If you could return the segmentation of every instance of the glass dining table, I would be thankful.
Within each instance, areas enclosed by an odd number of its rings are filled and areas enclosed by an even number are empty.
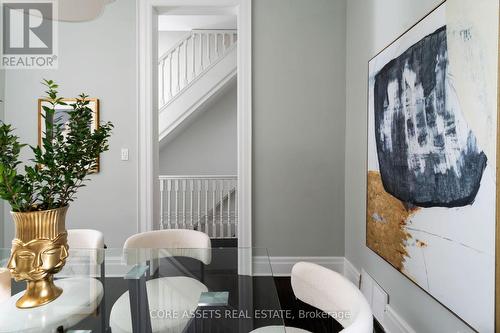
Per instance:
[[[64,290],[59,297],[46,305],[27,309],[18,309],[14,303],[24,294],[26,282],[17,282],[12,279],[0,279],[0,309],[0,332],[60,332],[147,333],[151,332],[194,333],[247,333],[256,330],[260,332],[285,332],[284,319],[291,314],[281,308],[267,250],[254,248],[170,249],[70,249],[63,270],[55,275],[55,284]],[[10,255],[10,249],[0,249],[0,267],[7,267]],[[43,261],[43,255],[33,260]],[[4,269],[0,275],[9,273]]]

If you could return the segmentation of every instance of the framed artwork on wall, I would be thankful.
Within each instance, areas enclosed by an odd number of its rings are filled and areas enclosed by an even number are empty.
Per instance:
[[[369,61],[367,186],[366,245],[474,329],[481,332],[493,332],[495,323],[495,273],[496,233],[498,213],[499,188],[496,184],[498,163],[500,154],[498,142],[498,99],[499,1],[446,0]]]
[[[68,105],[60,105],[56,106],[56,111],[52,118],[47,120],[49,121],[64,124],[67,122],[69,117],[67,112],[73,110],[70,105],[75,103],[78,100],[74,98],[66,98],[61,100]],[[50,106],[46,100],[42,99],[38,99],[38,145],[41,146],[42,142],[43,133],[45,133],[45,111],[43,110],[43,106]],[[92,110],[93,118],[91,125],[91,130],[96,130],[99,126],[99,99],[95,98],[86,98],[89,102],[88,107]],[[98,157],[96,162],[96,166],[91,173],[98,173],[100,170],[100,158]]]

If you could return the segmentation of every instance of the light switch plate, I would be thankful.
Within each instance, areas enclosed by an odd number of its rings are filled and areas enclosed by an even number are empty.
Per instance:
[[[128,161],[129,159],[129,150],[126,148],[122,148],[121,151],[121,160],[124,161]]]

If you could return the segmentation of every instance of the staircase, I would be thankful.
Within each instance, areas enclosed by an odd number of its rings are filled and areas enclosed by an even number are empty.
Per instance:
[[[168,142],[213,101],[231,84],[236,81],[237,69],[237,30],[193,30],[176,43],[172,48],[159,58],[158,66],[159,90],[159,137],[160,145]],[[237,176],[207,176],[192,175],[188,176],[160,176],[160,189],[161,229],[188,229],[201,231],[218,240],[236,239],[238,225],[237,208]]]
[[[193,30],[178,42],[172,48],[159,58],[158,68],[159,82],[159,136],[160,144],[167,142],[190,120],[194,118],[212,100],[228,85],[235,80],[237,72],[237,30]]]
[[[220,239],[237,238],[238,219],[237,214],[237,176],[218,176],[193,175],[189,176],[160,176],[161,229],[186,229],[197,230],[206,233],[213,239]]]

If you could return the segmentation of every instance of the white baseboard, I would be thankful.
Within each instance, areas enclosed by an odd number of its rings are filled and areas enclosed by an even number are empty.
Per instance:
[[[292,268],[296,263],[303,261],[315,263],[343,274],[344,270],[344,257],[269,257],[269,259],[266,257],[255,256],[253,262],[253,276],[267,276],[271,275],[269,267],[269,262],[270,262],[273,276],[290,276]]]
[[[124,275],[132,268],[129,266],[125,265],[124,260],[122,256],[107,256],[106,259],[106,276],[109,277],[124,277]]]
[[[360,272],[355,268],[347,258],[344,258],[344,268],[343,272],[344,276],[348,279],[355,285],[359,288],[360,286],[360,280],[361,276]]]
[[[387,304],[385,311],[384,318],[384,328],[385,332],[390,333],[416,333],[416,331],[412,329],[408,323],[402,318]]]

